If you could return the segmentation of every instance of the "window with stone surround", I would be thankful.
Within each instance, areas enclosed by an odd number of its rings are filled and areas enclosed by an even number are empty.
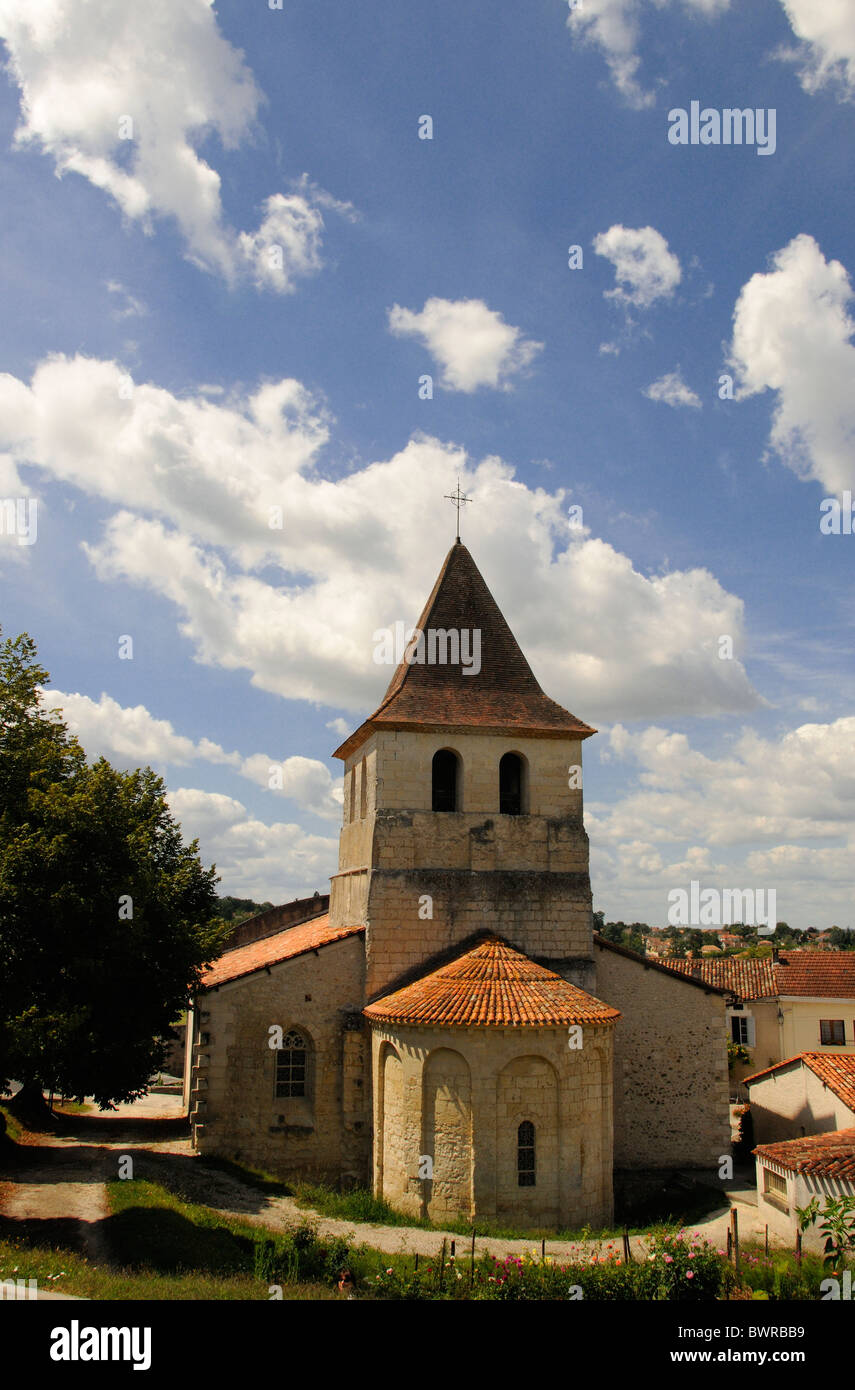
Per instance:
[[[442,749],[435,753],[432,762],[432,811],[437,812],[456,812],[459,808],[460,759],[457,754],[449,749]]]
[[[517,1155],[518,1187],[536,1186],[535,1126],[530,1121],[524,1121],[518,1126]]]
[[[309,1063],[310,1057],[307,1039],[297,1029],[291,1029],[284,1035],[282,1046],[276,1053],[276,1073],[275,1094],[276,1098],[304,1098],[308,1096],[309,1084]]]

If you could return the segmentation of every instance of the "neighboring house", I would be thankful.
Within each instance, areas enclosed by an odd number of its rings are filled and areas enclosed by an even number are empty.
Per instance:
[[[304,916],[241,924],[240,935],[204,975],[192,1025],[191,1117],[195,1147],[280,1174],[367,1185],[409,1215],[434,1219],[511,1219],[527,1225],[607,1226],[613,1218],[613,1168],[716,1168],[729,1143],[725,994],[719,988],[666,969],[595,936],[581,786],[566,770],[581,770],[583,742],[596,731],[545,696],[466,548],[457,542],[449,553],[416,631],[428,636],[428,660],[414,637],[376,711],[344,740],[336,754],[344,763],[343,820],[328,913],[316,916],[322,900],[308,900]],[[463,643],[478,636],[479,668],[459,662]]]
[[[744,1084],[749,1088],[754,1140],[763,1144],[855,1127],[855,1054],[810,1052],[801,1054],[746,1078]]]
[[[749,1049],[750,1062],[735,1065],[734,1079],[741,1082],[749,1075],[805,1052],[842,1052],[855,1054],[855,952],[825,951],[774,951],[769,957],[690,960],[663,958],[661,964],[726,991],[732,996],[727,1009],[728,1039]]]
[[[798,1228],[797,1208],[805,1208],[815,1196],[822,1211],[828,1198],[855,1197],[855,1127],[844,1130],[781,1142],[761,1145],[754,1149],[757,1173],[758,1214],[760,1221],[768,1223],[770,1232],[788,1245],[794,1245]],[[816,1223],[803,1234],[803,1249],[821,1253],[826,1239]]]

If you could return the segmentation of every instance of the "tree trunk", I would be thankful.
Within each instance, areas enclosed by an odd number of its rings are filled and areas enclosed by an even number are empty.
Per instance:
[[[41,1117],[45,1119],[50,1113],[50,1109],[44,1097],[42,1089],[38,1083],[30,1081],[23,1084],[10,1103],[10,1107],[14,1112],[23,1116]]]

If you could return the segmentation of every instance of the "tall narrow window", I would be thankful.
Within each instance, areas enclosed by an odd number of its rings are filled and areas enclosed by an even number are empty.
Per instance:
[[[291,1030],[284,1036],[282,1047],[277,1053],[275,1097],[282,1098],[305,1097],[307,1093],[308,1065],[308,1055],[306,1039],[296,1030]]]
[[[350,783],[349,786],[349,822],[353,822],[355,818],[355,797],[356,775],[356,768],[354,765],[349,774]]]
[[[530,1121],[520,1123],[518,1130],[517,1158],[518,1178],[518,1185],[522,1187],[527,1186],[535,1186],[536,1169],[535,1148],[535,1127]]]
[[[360,818],[365,819],[367,812],[367,770],[365,757],[363,757],[360,764]]]
[[[521,815],[523,807],[523,766],[521,757],[514,753],[507,753],[501,758],[499,768],[500,794],[500,814]]]
[[[458,808],[458,773],[459,761],[457,756],[452,750],[439,750],[434,756],[432,764],[432,810],[436,812],[455,812]]]

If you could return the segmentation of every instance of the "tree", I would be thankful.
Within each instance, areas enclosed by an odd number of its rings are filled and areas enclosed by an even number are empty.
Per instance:
[[[215,868],[202,868],[196,840],[186,846],[166,803],[164,782],[149,768],[122,773],[101,757],[90,767],[79,743],[68,732],[58,712],[43,709],[38,692],[50,677],[38,663],[35,643],[25,634],[0,644],[0,988],[0,1091],[14,1078],[23,1084],[22,1100],[40,1101],[43,1088],[81,1099],[92,1094],[101,1108],[145,1094],[149,1077],[163,1065],[173,1020],[187,1007],[205,965],[218,956],[228,929],[212,923],[217,904]]]

